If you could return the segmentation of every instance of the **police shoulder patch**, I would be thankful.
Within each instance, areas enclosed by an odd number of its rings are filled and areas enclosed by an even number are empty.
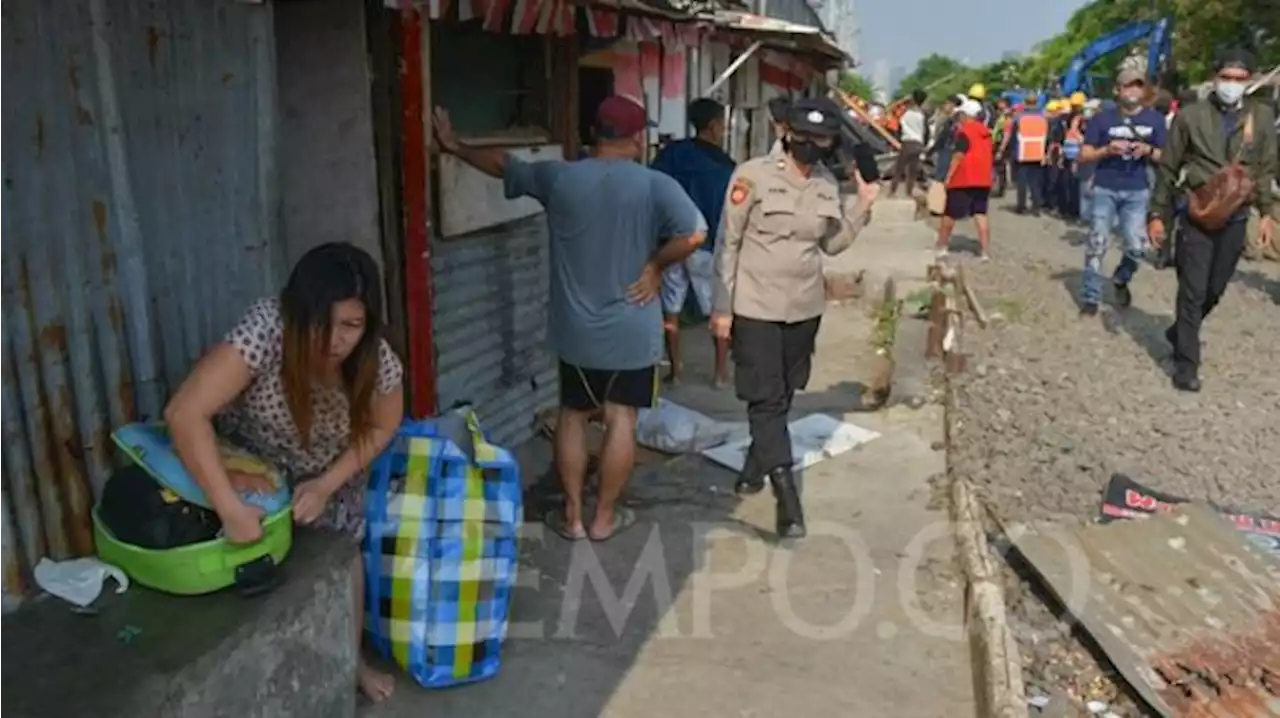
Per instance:
[[[749,199],[753,190],[753,185],[749,180],[740,177],[735,180],[730,192],[729,199],[730,203],[736,206],[741,205]]]

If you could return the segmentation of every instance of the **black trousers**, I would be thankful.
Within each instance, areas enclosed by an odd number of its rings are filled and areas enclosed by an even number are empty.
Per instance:
[[[1027,197],[1029,192],[1031,200],[1031,210],[1040,211],[1045,206],[1045,195],[1047,168],[1039,162],[1015,163],[1015,182],[1017,186],[1016,197],[1016,206],[1019,213],[1027,210]]]
[[[811,374],[812,358],[821,317],[790,323],[767,321],[734,316],[731,346],[735,370],[735,388],[738,398],[747,403],[748,421],[752,441],[743,473],[761,475],[781,467],[790,467],[793,462],[788,424],[788,416],[795,393],[805,387]]]
[[[1175,254],[1178,282],[1175,331],[1175,362],[1182,368],[1196,368],[1200,363],[1200,331],[1203,320],[1216,306],[1224,293],[1241,257],[1245,245],[1247,222],[1235,221],[1217,232],[1207,233],[1187,221],[1181,229]]]

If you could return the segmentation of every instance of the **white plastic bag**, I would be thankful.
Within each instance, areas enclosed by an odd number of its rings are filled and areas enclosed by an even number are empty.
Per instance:
[[[727,440],[732,427],[712,419],[700,413],[660,398],[653,409],[643,409],[639,412],[636,431],[638,444],[653,449],[667,453],[694,453],[720,444]]]
[[[125,573],[117,567],[106,564],[95,558],[83,558],[57,562],[44,558],[37,565],[34,570],[35,581],[45,591],[80,607],[86,607],[93,603],[100,594],[107,575],[118,583],[117,593],[124,593],[129,585],[129,580]]]

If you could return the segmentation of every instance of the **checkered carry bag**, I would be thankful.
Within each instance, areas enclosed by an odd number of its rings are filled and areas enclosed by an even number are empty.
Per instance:
[[[430,420],[404,423],[392,444],[374,464],[366,500],[366,532],[363,549],[366,561],[366,629],[376,650],[393,660],[424,687],[435,688],[487,679],[498,673],[500,648],[506,634],[511,596],[517,569],[517,533],[522,517],[522,495],[517,464],[510,452],[487,442],[471,409],[464,409]]]

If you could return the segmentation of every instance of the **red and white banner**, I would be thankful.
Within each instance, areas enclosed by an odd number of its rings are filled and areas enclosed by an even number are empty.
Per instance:
[[[616,37],[619,32],[620,17],[618,13],[611,10],[595,8],[587,8],[588,31],[592,37]]]
[[[559,6],[555,13],[554,32],[557,36],[563,37],[572,35],[576,33],[576,7],[566,0],[560,0]]]
[[[517,35],[530,34],[535,30],[543,2],[550,2],[550,0],[516,0],[512,18],[512,33]]]
[[[549,34],[553,20],[560,5],[563,0],[542,0],[534,30],[539,34]]]
[[[812,77],[813,69],[789,54],[770,50],[761,52],[760,67],[760,79],[762,83],[784,94],[802,91],[807,87]]]
[[[491,32],[502,32],[504,28],[505,18],[510,5],[511,0],[486,0],[488,3],[484,16],[482,25],[485,30]]]

